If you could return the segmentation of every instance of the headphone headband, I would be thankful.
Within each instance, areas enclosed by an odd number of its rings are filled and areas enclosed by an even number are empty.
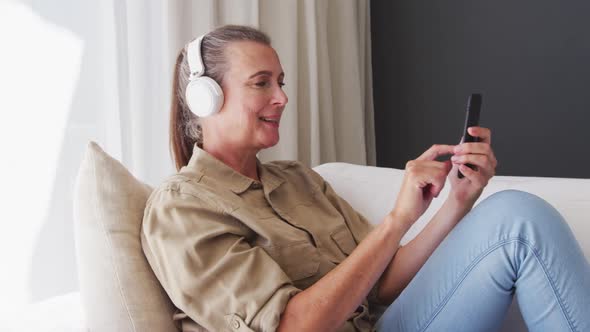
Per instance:
[[[187,60],[191,72],[189,78],[190,81],[194,80],[194,79],[203,75],[205,70],[201,55],[201,45],[204,35],[194,40],[187,45]]]

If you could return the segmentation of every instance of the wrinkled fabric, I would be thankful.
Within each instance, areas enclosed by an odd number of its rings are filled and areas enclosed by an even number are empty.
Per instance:
[[[147,202],[141,233],[143,250],[158,279],[179,311],[174,317],[185,332],[206,329],[212,331],[274,331],[279,324],[280,316],[291,297],[312,285],[346,258],[371,230],[373,226],[335,193],[331,186],[314,171],[298,162],[280,161],[263,164],[257,163],[260,181],[256,181],[235,171],[195,145],[193,155],[187,166],[168,179],[154,191]],[[370,301],[366,300],[338,331],[371,331],[374,321],[368,306]]]

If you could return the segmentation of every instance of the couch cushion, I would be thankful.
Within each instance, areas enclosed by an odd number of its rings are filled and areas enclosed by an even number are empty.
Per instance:
[[[153,273],[142,251],[139,234],[145,205],[152,188],[133,177],[122,164],[108,155],[95,142],[90,142],[78,173],[74,197],[75,235],[81,297],[89,330],[96,331],[176,331],[172,318],[175,309]]]
[[[340,196],[347,200],[354,208],[374,223],[379,223],[382,219],[393,207],[404,176],[404,170],[389,168],[363,166],[344,163],[326,163],[313,168],[328,181]],[[586,258],[590,259],[590,231],[588,220],[590,213],[590,179],[581,179],[513,176],[494,176],[476,203],[477,204],[494,193],[502,190],[513,189],[529,192],[541,197],[550,203],[562,214],[575,235],[582,248]],[[434,199],[427,211],[419,218],[404,236],[401,243],[405,244],[414,238],[432,218],[442,205],[450,190],[451,186],[448,179],[443,190],[438,198]]]
[[[382,219],[394,206],[397,195],[403,181],[404,170],[390,168],[372,167],[341,163],[326,163],[313,168],[330,183],[339,195],[345,199],[356,209],[374,223],[379,223]],[[587,259],[590,259],[590,225],[588,221],[590,213],[590,179],[577,179],[507,176],[495,176],[491,180],[476,204],[494,193],[502,190],[515,189],[530,192],[543,198],[553,205],[564,217],[580,244]],[[405,244],[414,238],[432,218],[442,205],[450,190],[449,179],[438,198],[434,199],[427,211],[419,218],[404,236],[401,243]],[[513,332],[528,331],[515,301],[513,301],[500,331],[508,331]]]

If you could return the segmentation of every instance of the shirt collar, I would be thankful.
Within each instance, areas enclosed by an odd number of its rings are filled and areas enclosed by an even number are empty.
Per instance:
[[[206,176],[212,177],[217,181],[221,182],[223,186],[228,188],[233,192],[237,194],[241,194],[251,187],[262,185],[265,192],[271,192],[285,181],[268,170],[266,165],[262,164],[258,159],[256,160],[259,175],[261,182],[256,181],[236,171],[195,144],[193,148],[193,153],[187,166],[200,171]]]
[[[257,162],[259,174],[264,190],[265,194],[268,196],[271,192],[277,188],[286,181],[283,178],[278,176],[274,173],[271,170],[268,166],[263,164],[257,159]]]

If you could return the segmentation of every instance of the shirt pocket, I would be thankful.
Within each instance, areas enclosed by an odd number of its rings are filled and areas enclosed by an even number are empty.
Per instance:
[[[309,241],[305,240],[306,241],[299,241],[279,246],[272,246],[264,247],[265,251],[276,261],[293,282],[295,281],[310,277],[314,275],[318,272],[320,263],[320,256],[317,248],[312,245]]]
[[[346,225],[341,225],[329,235],[336,244],[340,250],[347,255],[350,255],[357,245],[352,236],[352,234]]]

